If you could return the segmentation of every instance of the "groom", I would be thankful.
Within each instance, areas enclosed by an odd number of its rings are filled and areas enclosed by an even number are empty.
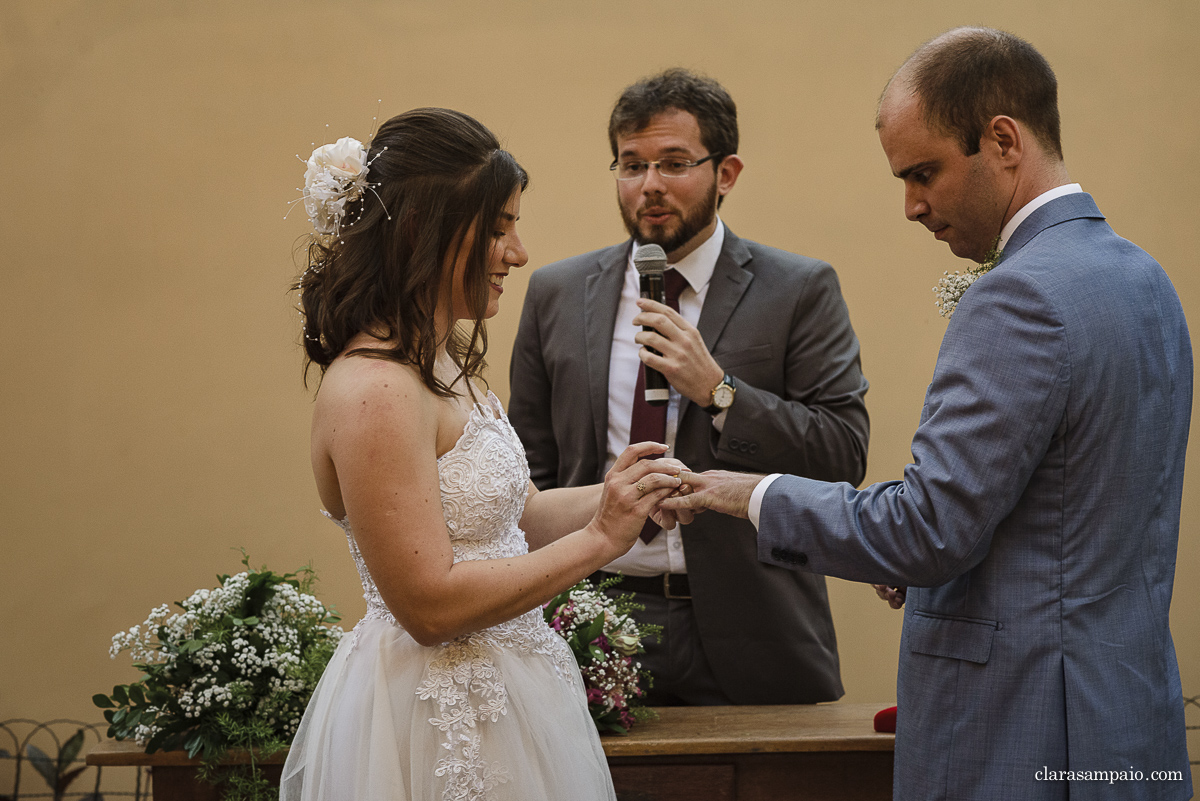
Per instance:
[[[748,518],[758,527],[758,558],[769,564],[890,586],[894,606],[907,599],[899,665],[895,789],[896,799],[1190,798],[1191,792],[1179,671],[1168,625],[1193,381],[1190,339],[1180,303],[1167,275],[1149,255],[1112,232],[1090,196],[1070,181],[1061,155],[1056,80],[1046,60],[1027,43],[1000,30],[956,29],[921,47],[892,78],[880,102],[876,128],[893,173],[905,183],[905,216],[924,225],[956,255],[982,263],[996,243],[1000,261],[963,293],[946,331],[904,478],[863,489],[795,477],[713,473],[686,477],[695,493],[663,503],[675,509],[709,509]],[[1086,781],[1088,771],[1119,772],[1114,781]],[[1171,781],[1149,781],[1152,770],[1178,772]]]

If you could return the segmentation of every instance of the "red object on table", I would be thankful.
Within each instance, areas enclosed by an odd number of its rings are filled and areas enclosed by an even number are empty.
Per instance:
[[[874,717],[874,731],[884,733],[894,733],[896,729],[897,706],[892,706],[878,712]]]

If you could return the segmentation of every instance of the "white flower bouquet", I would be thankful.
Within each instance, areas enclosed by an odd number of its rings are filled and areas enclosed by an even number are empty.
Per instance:
[[[104,709],[110,738],[134,740],[148,752],[181,749],[204,760],[208,779],[227,781],[226,798],[264,798],[266,783],[252,758],[248,771],[218,776],[217,765],[229,750],[243,750],[266,756],[290,744],[313,690],[343,633],[336,614],[308,592],[317,579],[310,567],[283,576],[263,568],[251,569],[243,551],[244,573],[218,576],[220,587],[198,590],[177,605],[183,611],[173,614],[165,604],[153,610],[144,622],[112,637],[111,658],[127,650],[144,677],[135,683],[113,687],[112,695],[96,694],[92,702]]]
[[[596,586],[586,579],[545,604],[543,611],[546,622],[567,642],[579,664],[586,692],[589,711],[599,731],[625,734],[637,721],[655,717],[655,712],[642,705],[642,680],[651,681],[650,673],[643,670],[634,657],[644,651],[643,638],[658,635],[662,627],[637,623],[632,614],[643,606],[633,602],[631,593],[612,598],[603,591],[622,580],[616,575]]]

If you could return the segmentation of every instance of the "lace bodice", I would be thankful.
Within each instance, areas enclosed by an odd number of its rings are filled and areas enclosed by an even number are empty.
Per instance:
[[[528,553],[527,542],[518,524],[523,514],[529,478],[529,471],[523,447],[495,395],[489,391],[486,403],[474,406],[462,434],[453,447],[437,460],[442,507],[456,562],[511,557]],[[384,619],[398,626],[382,599],[359,550],[348,520],[337,520],[326,514],[344,530],[363,587],[368,609],[365,619]]]
[[[418,697],[435,701],[440,714],[428,722],[440,729],[448,754],[437,762],[436,775],[446,777],[444,799],[488,799],[495,784],[509,780],[504,766],[488,762],[479,752],[479,726],[507,713],[507,688],[491,657],[490,648],[516,648],[528,654],[551,658],[559,678],[583,690],[577,666],[565,642],[546,625],[540,609],[534,609],[504,623],[463,636],[437,647],[418,690]],[[474,406],[461,437],[449,451],[437,460],[443,511],[456,562],[521,556],[529,550],[520,526],[530,474],[521,443],[494,394],[489,392],[485,403]],[[355,540],[349,520],[334,520],[344,531],[363,586],[368,609],[359,626],[369,620],[383,620],[400,628],[382,599]]]
[[[523,513],[530,475],[524,448],[495,395],[489,392],[487,398],[488,407],[478,403],[473,409],[463,433],[455,446],[437,460],[443,511],[457,562],[481,559],[517,556],[528,552],[526,539],[518,526]]]

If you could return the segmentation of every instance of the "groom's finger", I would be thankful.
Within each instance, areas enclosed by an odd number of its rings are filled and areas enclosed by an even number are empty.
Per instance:
[[[679,476],[681,484],[686,484],[689,488],[686,494],[689,494],[700,491],[708,487],[712,484],[712,478],[702,473],[695,473],[685,468],[680,471]]]
[[[709,507],[706,494],[699,491],[684,495],[671,495],[659,503],[660,508],[674,513],[679,517],[682,513],[703,511]]]

